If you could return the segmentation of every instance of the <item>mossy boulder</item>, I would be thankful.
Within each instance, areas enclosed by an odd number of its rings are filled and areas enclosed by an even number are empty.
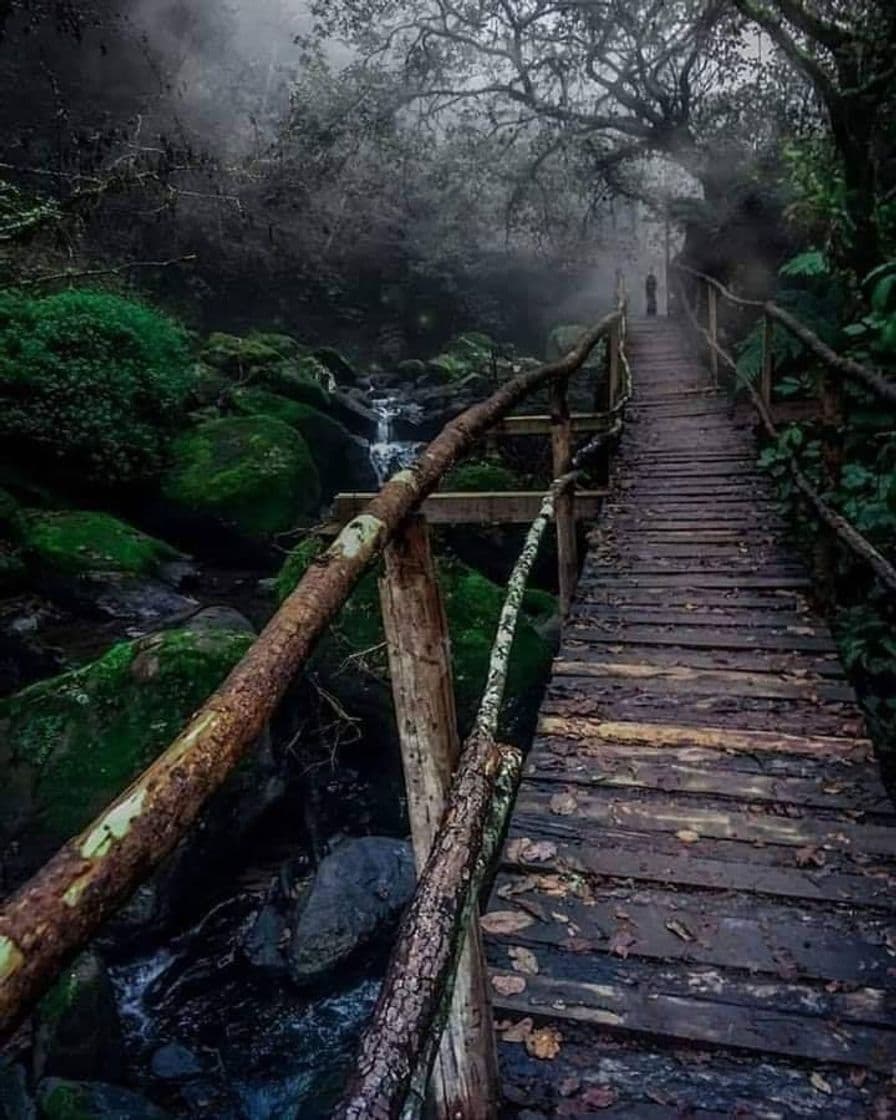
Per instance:
[[[513,471],[502,464],[488,461],[473,461],[456,466],[445,478],[441,489],[448,491],[475,492],[504,492],[522,489],[520,481]]]
[[[42,1120],[126,1120],[173,1120],[171,1114],[161,1109],[141,1095],[126,1089],[100,1082],[47,1078],[38,1085],[38,1101]]]
[[[179,512],[222,523],[251,538],[262,538],[291,529],[303,518],[314,513],[320,504],[321,491],[317,468],[304,438],[285,421],[261,415],[210,420],[182,435],[173,445],[171,465],[162,479],[162,495]]]
[[[363,490],[376,488],[376,477],[371,465],[367,445],[331,416],[305,404],[262,389],[247,388],[234,390],[231,397],[233,407],[242,414],[267,416],[287,423],[302,435],[309,447],[320,479],[323,497],[328,497],[340,490]]]
[[[103,512],[68,510],[57,511],[25,510],[18,519],[18,541],[29,558],[46,570],[67,575],[78,575],[93,572],[113,572],[136,576],[155,574],[163,562],[179,558],[183,555],[170,546]]]
[[[144,304],[107,293],[75,290],[37,298],[14,292],[0,292],[0,440],[8,457],[26,464],[32,473],[57,474],[67,490],[83,485],[107,489],[145,482],[155,476],[162,462],[168,440],[180,424],[193,377],[188,343],[184,330],[167,316]]]
[[[504,590],[475,570],[455,560],[439,559],[438,567],[451,641],[456,696],[460,722],[463,728],[468,727],[477,709],[486,678],[490,653],[504,599]],[[553,598],[542,593],[528,592],[524,603],[510,659],[507,698],[536,694],[547,673],[553,651],[551,643],[539,635],[537,628],[555,609]],[[334,623],[322,649],[322,657],[339,664],[348,656],[379,647],[385,641],[375,572],[368,572],[361,580]],[[289,594],[324,546],[317,538],[309,537],[292,551],[277,577],[276,590],[281,600]],[[330,685],[339,692],[338,678]]]
[[[493,358],[498,352],[497,344],[488,336],[480,332],[466,332],[451,339],[441,352],[426,363],[429,370],[440,373],[446,380],[453,382],[462,380],[473,374],[484,374],[490,369]]]
[[[324,410],[329,402],[329,390],[333,383],[333,376],[327,367],[313,355],[302,352],[302,348],[287,336],[259,334],[242,337],[220,333],[210,335],[201,352],[201,359],[205,365],[241,385],[263,388]]]
[[[81,1079],[103,1078],[117,1081],[123,1070],[123,1037],[112,983],[102,958],[93,951],[83,954],[65,968],[38,1006],[35,1018],[33,1060],[35,1079],[51,1076]]]
[[[574,324],[560,324],[551,329],[548,335],[546,345],[546,359],[550,362],[555,361],[564,356],[576,346],[589,327],[584,324],[572,323]],[[599,345],[594,348],[583,365],[588,368],[596,368],[600,366],[601,362],[602,347]]]
[[[80,830],[169,744],[192,714],[229,672],[251,643],[252,636],[242,632],[182,628],[115,645],[103,657],[80,668],[37,683],[0,702],[0,761],[5,778],[0,797],[0,832],[8,841],[17,839],[24,863],[32,863]]]

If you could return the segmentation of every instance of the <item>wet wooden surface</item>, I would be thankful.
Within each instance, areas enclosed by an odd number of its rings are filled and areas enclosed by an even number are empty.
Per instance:
[[[636,392],[606,508],[596,529],[564,635],[484,924],[501,1048],[505,1116],[520,1118],[610,1116],[654,1120],[764,1117],[895,1117],[893,1072],[896,1061],[896,829],[861,717],[826,624],[809,609],[809,576],[789,545],[768,484],[756,467],[753,433],[711,389],[673,325],[656,320],[633,325],[632,355]]]

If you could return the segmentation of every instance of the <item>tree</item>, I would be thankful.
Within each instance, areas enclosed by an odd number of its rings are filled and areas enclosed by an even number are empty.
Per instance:
[[[809,5],[800,0],[733,0],[735,7],[766,32],[795,69],[809,82],[825,111],[842,165],[845,184],[845,207],[852,229],[850,262],[860,278],[872,269],[880,257],[880,233],[877,217],[881,183],[881,162],[896,103],[893,92],[896,81],[896,8],[890,0],[827,0]]]

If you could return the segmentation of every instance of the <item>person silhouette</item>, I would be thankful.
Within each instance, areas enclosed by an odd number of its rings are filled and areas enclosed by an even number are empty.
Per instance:
[[[647,274],[645,285],[646,297],[646,312],[648,316],[656,316],[657,312],[657,279],[653,272]]]

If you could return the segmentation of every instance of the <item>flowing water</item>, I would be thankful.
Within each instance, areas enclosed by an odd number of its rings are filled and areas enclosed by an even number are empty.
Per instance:
[[[394,396],[385,395],[372,398],[371,405],[377,416],[377,428],[375,438],[370,447],[370,459],[379,484],[383,483],[394,473],[412,463],[423,444],[418,441],[396,439],[394,433],[394,421],[400,417],[415,423],[423,413],[421,407],[414,403],[409,404]]]

